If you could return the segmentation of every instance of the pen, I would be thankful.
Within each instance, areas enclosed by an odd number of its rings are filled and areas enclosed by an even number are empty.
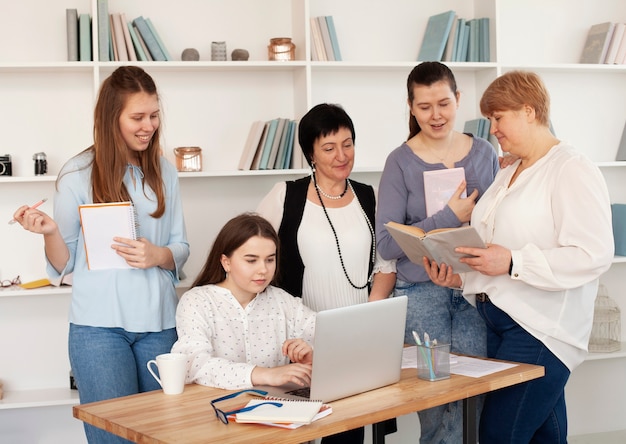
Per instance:
[[[41,200],[29,207],[29,209],[36,209],[48,200],[47,198],[44,198]],[[11,219],[8,223],[9,224],[13,224],[17,222],[15,219]]]

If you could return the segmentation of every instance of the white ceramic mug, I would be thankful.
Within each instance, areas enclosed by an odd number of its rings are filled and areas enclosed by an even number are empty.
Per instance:
[[[151,360],[147,362],[147,367],[152,375],[161,386],[165,394],[179,394],[183,392],[185,383],[187,366],[187,360],[186,355],[179,353],[165,353],[157,356],[155,360]],[[152,364],[156,364],[158,371],[158,377],[152,368]]]

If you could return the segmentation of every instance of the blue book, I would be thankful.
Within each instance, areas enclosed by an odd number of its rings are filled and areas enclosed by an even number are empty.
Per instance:
[[[467,22],[463,25],[463,36],[460,49],[459,56],[459,62],[463,62],[468,61],[468,52],[470,35],[469,30],[469,26]]]
[[[293,145],[293,125],[290,123],[294,120],[288,120],[285,127],[287,133],[285,139],[285,148],[280,154],[280,160],[277,160],[277,164],[276,168],[279,169],[284,170],[289,168],[289,161],[291,158],[290,150]]]
[[[479,38],[480,42],[479,53],[479,62],[490,62],[490,21],[488,17],[484,17],[479,19]]]
[[[478,62],[479,39],[479,23],[478,19],[472,19],[467,21],[469,28],[469,42],[467,60],[469,62]]]
[[[456,62],[461,61],[460,58],[461,49],[463,42],[465,30],[466,19],[462,18],[459,18],[458,21],[456,36],[451,60]]]
[[[455,12],[451,10],[446,12],[431,16],[428,21],[424,36],[418,57],[418,61],[441,61],[452,25],[455,18]]]
[[[326,20],[329,33],[333,51],[334,53],[335,61],[340,61],[342,60],[335,27],[333,17],[331,16],[326,16]]]
[[[151,21],[150,18],[146,18],[145,20],[149,28],[156,40],[159,46],[165,57],[166,62],[167,61],[171,61],[172,60],[170,55],[167,49]]]
[[[268,169],[268,163],[272,148],[279,120],[278,118],[270,121],[269,124],[267,135],[261,156],[259,165],[259,169]]]
[[[293,163],[294,153],[293,151],[296,146],[296,130],[299,123],[295,120],[290,120],[290,137],[288,141],[288,146],[284,163],[283,169],[290,169]]]
[[[622,256],[626,256],[626,204],[611,204],[612,216],[612,220],[615,250],[615,255]]]
[[[133,20],[133,24],[137,27],[137,29],[140,34],[154,61],[166,61],[166,58],[159,45],[155,37],[152,33],[146,21],[143,16],[139,16]]]
[[[143,48],[135,31],[135,28],[130,21],[127,24],[135,52],[139,61],[148,61],[148,59]]]
[[[78,23],[79,33],[79,61],[92,61],[92,50],[91,27],[91,20],[89,14],[84,13],[79,15]]]

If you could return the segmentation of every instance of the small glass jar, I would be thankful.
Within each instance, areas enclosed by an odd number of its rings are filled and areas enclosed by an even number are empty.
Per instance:
[[[176,158],[176,167],[179,172],[197,172],[202,171],[202,153],[200,147],[178,147],[173,150]]]
[[[36,176],[43,175],[47,174],[47,158],[45,152],[41,152],[33,154],[34,166],[34,173]]]
[[[291,40],[291,38],[283,37],[277,38],[270,38],[270,45],[268,45],[268,60],[273,61],[291,61],[295,60],[295,44]]]

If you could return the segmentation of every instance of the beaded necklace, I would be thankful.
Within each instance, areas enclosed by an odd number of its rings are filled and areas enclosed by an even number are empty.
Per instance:
[[[343,191],[340,195],[332,195],[328,194],[322,190],[318,183],[315,180],[315,186],[318,192],[318,194],[320,193],[325,197],[332,200],[336,200],[340,199],[346,195],[348,188],[348,180],[346,179],[345,187]]]
[[[340,245],[336,231],[331,221],[326,208],[321,197],[320,190],[317,185],[315,174],[312,175],[318,197],[327,220],[333,233],[336,243],[341,265],[345,276],[352,287],[359,290],[366,288],[372,279],[372,275],[369,276],[365,284],[361,286],[355,285],[349,277],[344,263]],[[372,249],[371,262],[374,263],[376,251],[375,240],[375,232],[355,192],[349,179],[346,179],[347,185],[352,192],[366,221],[370,232],[372,245]]]

